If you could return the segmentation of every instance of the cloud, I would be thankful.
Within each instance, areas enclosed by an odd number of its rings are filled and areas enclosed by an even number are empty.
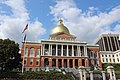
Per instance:
[[[16,41],[17,42],[21,44],[24,34],[23,36],[22,31],[28,22],[29,25],[29,29],[27,35],[28,33],[27,38],[27,40],[32,40],[40,38],[38,36],[44,35],[46,32],[46,30],[42,27],[42,23],[37,20],[33,21],[35,22],[30,22],[30,17],[28,11],[25,6],[25,1],[23,0],[3,0],[0,2],[0,8],[1,6],[4,10],[4,7],[2,6],[1,5],[3,5],[7,7],[9,7],[9,10],[8,11],[2,10],[1,9],[2,13],[0,13],[0,38],[5,39],[5,38],[9,38]]]
[[[120,28],[117,24],[115,25],[117,26],[111,27],[113,23],[119,22],[120,20],[120,15],[119,17],[120,11],[120,6],[116,6],[116,7],[111,9],[109,12],[105,12],[104,10],[104,12],[100,11],[97,7],[90,6],[87,10],[83,12],[83,10],[77,7],[74,1],[75,0],[68,1],[70,0],[65,0],[65,2],[62,0],[57,0],[55,5],[54,6],[50,6],[51,11],[50,13],[54,16],[55,20],[56,20],[61,17],[63,18],[64,22],[64,23],[68,28],[70,30],[71,34],[73,34],[78,37],[76,38],[81,41],[86,41],[90,43],[94,42],[96,39],[97,38],[98,38],[100,34],[111,32],[112,33],[116,32],[120,34],[120,31],[117,30]],[[114,31],[111,30],[112,27],[113,29]]]
[[[115,34],[116,33],[120,33],[120,24],[117,24],[114,29]]]

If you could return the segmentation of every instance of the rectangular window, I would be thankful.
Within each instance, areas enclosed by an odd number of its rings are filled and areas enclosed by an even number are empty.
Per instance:
[[[102,56],[103,57],[104,57],[103,53]]]
[[[111,55],[108,56],[111,57]]]
[[[113,57],[115,56],[113,55],[112,55]]]
[[[106,62],[108,62],[108,59],[106,59]]]
[[[119,58],[117,58],[118,63],[119,62]]]
[[[115,59],[113,59],[113,62],[115,62]]]
[[[106,57],[108,56],[106,55],[105,55]]]
[[[104,63],[104,58],[102,59],[103,61]]]
[[[111,59],[108,60],[111,62]]]
[[[116,54],[116,57],[118,57],[118,54]]]

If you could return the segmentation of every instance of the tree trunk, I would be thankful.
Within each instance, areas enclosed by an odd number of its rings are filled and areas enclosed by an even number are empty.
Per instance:
[[[4,67],[2,63],[1,67],[1,71],[0,69],[1,75],[3,73],[3,69]]]

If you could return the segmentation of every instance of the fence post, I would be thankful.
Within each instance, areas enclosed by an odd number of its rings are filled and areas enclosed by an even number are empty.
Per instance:
[[[93,71],[89,71],[90,73],[90,80],[93,80]]]
[[[105,71],[102,71],[102,76],[103,80],[106,80]]]
[[[116,78],[114,68],[113,66],[108,66],[107,69],[107,71],[110,75],[110,79],[112,80],[116,80]]]
[[[86,80],[86,73],[85,69],[87,69],[83,66],[80,66],[79,68],[80,80]]]

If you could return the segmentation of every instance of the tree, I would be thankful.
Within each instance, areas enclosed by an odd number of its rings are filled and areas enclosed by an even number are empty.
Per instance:
[[[22,59],[21,58],[21,54],[19,54],[19,44],[18,43],[14,43],[16,42],[9,39],[3,39],[5,40],[1,39],[0,40],[0,66],[1,70],[0,68],[1,72],[3,72],[3,70],[8,71],[10,71],[19,67],[20,63]]]

